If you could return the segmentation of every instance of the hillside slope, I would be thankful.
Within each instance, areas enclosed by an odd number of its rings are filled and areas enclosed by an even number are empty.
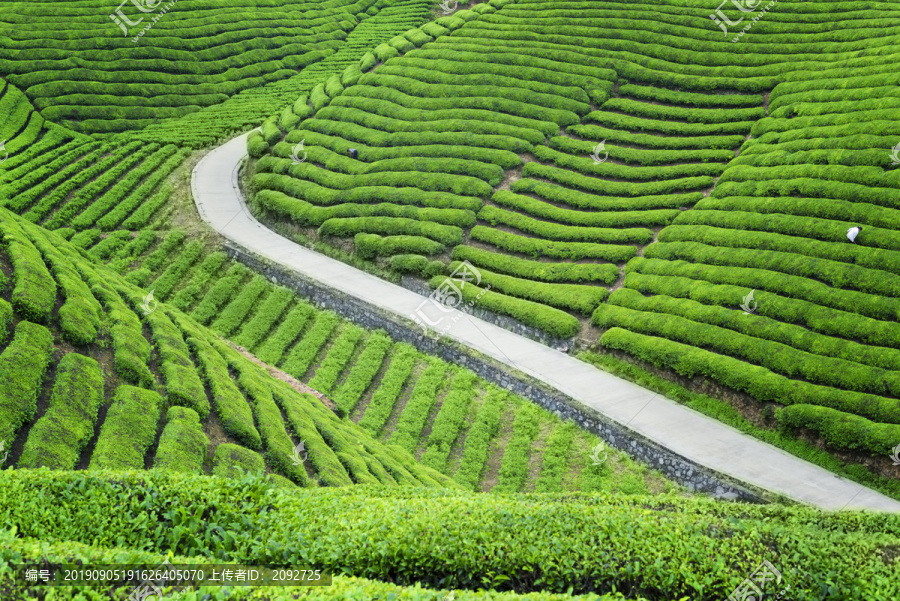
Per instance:
[[[900,269],[896,263],[900,173],[893,149],[900,143],[900,106],[897,102],[898,5],[782,2],[770,10],[725,10],[729,21],[747,29],[722,32],[703,3],[637,4],[493,0],[398,36],[293,106],[297,125],[271,120],[248,140],[255,208],[274,226],[338,248],[388,274],[413,273],[435,286],[464,259],[478,268],[481,287],[466,285],[465,298],[559,338],[599,339],[599,349],[622,354],[687,381],[700,377],[735,398],[744,415],[758,425],[797,431],[844,457],[894,479],[889,453],[900,441],[900,384],[895,335]],[[865,228],[853,247],[844,235],[854,224]]]
[[[339,418],[318,399],[277,379],[186,315],[157,301],[104,266],[93,263],[63,239],[0,209],[0,234],[2,241],[0,293],[0,440],[9,442],[9,466],[63,469],[136,469],[160,467],[187,472],[233,475],[236,468],[271,471],[298,485],[344,486],[355,482],[455,487],[447,476],[418,464],[404,449],[379,443],[364,430]]]

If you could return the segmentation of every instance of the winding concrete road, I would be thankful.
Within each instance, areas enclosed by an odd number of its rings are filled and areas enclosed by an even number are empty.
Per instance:
[[[863,509],[900,512],[899,502],[807,462],[639,386],[595,368],[570,356],[462,312],[446,335],[475,350],[542,381],[621,424],[695,462],[736,479],[822,509]],[[406,318],[420,309],[425,297],[299,245],[271,231],[256,220],[248,211],[238,185],[238,171],[246,153],[246,133],[213,150],[198,163],[192,175],[193,194],[201,218],[234,244],[314,280]]]

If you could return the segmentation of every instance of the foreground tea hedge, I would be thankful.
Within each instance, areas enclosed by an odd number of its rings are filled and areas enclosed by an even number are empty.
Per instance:
[[[0,472],[0,523],[18,525],[16,537],[39,537],[50,545],[64,541],[88,544],[107,539],[125,549],[262,565],[306,565],[335,574],[455,589],[491,588],[501,591],[560,593],[617,592],[652,599],[723,600],[766,559],[781,572],[791,599],[889,600],[900,596],[900,564],[890,557],[900,542],[900,516],[854,512],[824,513],[809,508],[729,504],[708,500],[599,494],[474,495],[463,491],[359,486],[342,489],[294,489],[281,493],[259,478],[236,480],[146,472],[54,472],[43,470]]]

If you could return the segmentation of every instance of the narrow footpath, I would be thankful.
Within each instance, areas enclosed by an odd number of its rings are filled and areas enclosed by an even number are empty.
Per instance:
[[[899,502],[789,454],[646,389],[602,371],[568,355],[464,313],[446,335],[472,349],[542,381],[630,429],[703,466],[752,485],[825,510],[858,509],[900,512]],[[407,319],[419,308],[425,297],[299,245],[271,231],[250,215],[238,186],[239,165],[246,156],[246,134],[215,148],[198,163],[192,175],[192,192],[201,218],[235,245],[339,291]]]

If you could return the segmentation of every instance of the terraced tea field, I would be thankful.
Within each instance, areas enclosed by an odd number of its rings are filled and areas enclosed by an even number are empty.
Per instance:
[[[900,13],[894,4],[870,8],[836,2],[824,6],[785,2],[758,16],[746,34],[732,28],[725,39],[702,3],[622,6],[614,3],[497,1],[443,17],[373,50],[360,64],[293,105],[297,122],[269,120],[248,142],[253,162],[247,180],[256,212],[279,231],[338,248],[377,273],[414,275],[435,286],[464,260],[480,271],[481,289],[469,281],[463,297],[555,337],[599,340],[594,350],[633,358],[642,365],[734,400],[750,423],[819,440],[845,460],[862,461],[892,479],[890,453],[900,442],[900,420],[893,331],[897,315],[893,238],[900,180],[894,149],[900,142],[894,54]],[[856,224],[865,229],[853,247],[844,234]],[[741,12],[725,10],[734,23]]]
[[[126,599],[134,590],[112,583],[51,589],[23,571],[63,563],[219,563],[315,567],[334,579],[331,587],[201,587],[182,596],[190,601],[320,599],[531,600],[639,601],[736,598],[763,565],[777,566],[779,591],[764,587],[755,598],[892,600],[900,597],[900,525],[894,515],[815,511],[760,493],[767,506],[701,498],[586,431],[466,369],[349,321],[236,261],[196,212],[189,175],[203,154],[251,128],[240,184],[251,208],[272,230],[394,282],[436,288],[465,260],[479,272],[460,292],[495,320],[511,319],[584,360],[674,400],[899,500],[900,473],[889,455],[900,448],[900,156],[900,3],[882,2],[645,2],[498,0],[462,5],[421,0],[148,1],[0,2],[0,467],[0,599]],[[853,244],[845,235],[852,226],[863,227]]]
[[[170,2],[126,3],[118,7],[95,0],[82,0],[76,3],[32,2],[4,2],[0,30],[0,70],[5,78],[25,92],[47,119],[85,133],[137,130],[164,118],[179,117],[222,102],[242,91],[296,75],[300,70],[337,52],[358,22],[392,3],[388,0],[306,2],[272,1],[263,3],[234,0],[223,2],[194,1],[187,6]]]
[[[396,343],[381,332],[368,333],[332,313],[317,310],[290,291],[274,285],[217,251],[208,255],[202,243],[189,240],[178,230],[167,235],[126,278],[133,309],[142,306],[133,283],[154,292],[150,306],[172,307],[173,315],[156,323],[155,312],[147,317],[153,348],[132,333],[112,331],[115,371],[105,378],[120,377],[127,383],[158,390],[174,404],[193,412],[193,427],[211,439],[210,454],[220,446],[238,443],[259,451],[258,429],[265,426],[257,414],[255,427],[223,416],[215,398],[231,398],[231,410],[254,405],[249,395],[245,401],[234,388],[215,384],[225,365],[215,357],[214,348],[231,362],[248,360],[214,336],[223,335],[327,397],[326,404],[359,425],[362,438],[400,447],[430,467],[471,489],[516,491],[619,490],[635,493],[672,489],[672,485],[630,461],[623,453],[610,453],[609,462],[591,462],[592,450],[602,441],[461,369],[421,354],[406,344]],[[42,316],[60,329],[64,340],[96,355],[95,344],[104,347],[103,332],[78,333],[61,308],[56,316]],[[361,469],[331,480],[314,458],[316,445],[304,430],[295,430],[295,444],[304,438],[321,485],[375,481]],[[318,431],[338,453],[352,454],[347,442],[333,439],[334,415]],[[213,343],[200,341],[181,319],[210,326]],[[150,442],[163,443],[168,435],[153,421],[145,426]],[[99,259],[111,236],[89,248],[86,255]],[[18,443],[32,439],[26,428],[8,435]],[[278,473],[285,467],[267,451],[267,466]],[[56,392],[47,377],[42,395],[51,398]],[[92,455],[89,449],[74,454],[83,464]],[[40,410],[27,418],[39,430]],[[143,347],[136,356],[124,347],[138,343]],[[279,405],[292,428],[296,427],[286,406]],[[20,460],[19,466],[59,465]],[[322,403],[307,395],[303,399],[324,410]],[[85,426],[90,433],[101,426],[92,422]],[[95,402],[103,400],[102,384]],[[105,401],[110,402],[114,389],[109,389]],[[305,403],[294,411],[310,411]],[[65,244],[52,233],[54,244]],[[188,345],[180,341],[179,326]],[[207,382],[207,394],[199,382]],[[189,463],[201,468],[202,461]]]

